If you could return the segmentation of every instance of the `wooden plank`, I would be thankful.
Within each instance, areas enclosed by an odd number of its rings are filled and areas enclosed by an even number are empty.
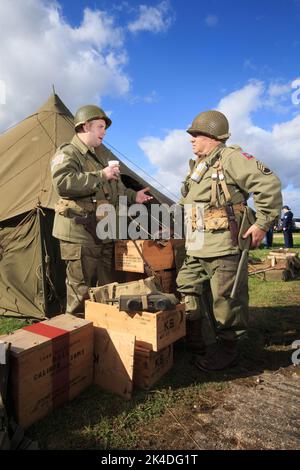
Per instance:
[[[143,312],[127,313],[119,310],[117,306],[86,301],[85,308],[85,318],[93,322],[94,326],[98,326],[107,329],[127,333],[135,336],[137,341],[141,342],[150,349],[157,351],[169,345],[185,335],[186,329],[184,306],[183,304],[178,304],[175,309],[155,313]]]
[[[133,371],[134,357],[135,337],[134,335],[117,332],[111,330],[107,330],[103,328],[95,327],[94,330],[94,382],[105,390],[116,394],[126,399],[130,399],[132,394],[133,384]]]

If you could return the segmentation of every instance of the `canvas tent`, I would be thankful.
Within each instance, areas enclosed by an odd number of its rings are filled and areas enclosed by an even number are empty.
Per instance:
[[[58,241],[52,237],[52,229],[54,214],[54,207],[57,197],[51,186],[50,160],[56,149],[61,143],[70,141],[74,133],[73,116],[55,93],[38,111],[25,119],[0,137],[0,163],[1,167],[0,194],[0,315],[10,315],[40,318],[56,314],[62,310],[65,293],[65,269],[60,257]],[[137,190],[149,185],[155,202],[165,203],[171,205],[172,201],[150,185],[134,172],[121,161],[121,173],[124,184]],[[106,146],[101,145],[96,152],[110,154],[110,159],[117,159]]]

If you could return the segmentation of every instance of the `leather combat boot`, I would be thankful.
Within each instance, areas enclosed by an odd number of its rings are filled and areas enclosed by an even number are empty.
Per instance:
[[[220,340],[218,342],[208,347],[206,352],[203,357],[199,358],[195,361],[195,365],[201,370],[206,371],[214,371],[226,369],[235,366],[237,363],[238,356],[237,349],[237,345],[236,341]]]

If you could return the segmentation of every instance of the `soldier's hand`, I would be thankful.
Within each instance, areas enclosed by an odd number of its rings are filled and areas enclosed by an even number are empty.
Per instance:
[[[119,167],[117,166],[107,166],[102,170],[105,175],[108,181],[109,180],[117,180],[120,173]]]
[[[153,197],[149,195],[145,194],[145,192],[151,190],[149,189],[151,188],[147,187],[141,190],[136,193],[136,203],[140,203],[141,204],[149,201],[153,199]]]
[[[254,248],[258,248],[261,242],[264,238],[266,234],[266,231],[263,230],[256,225],[254,224],[243,234],[243,238],[246,238],[251,235],[252,236],[252,240],[251,247]]]

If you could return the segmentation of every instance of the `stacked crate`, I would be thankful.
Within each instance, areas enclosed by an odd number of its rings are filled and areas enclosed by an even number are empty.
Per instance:
[[[294,279],[300,270],[300,261],[297,252],[291,251],[288,249],[279,249],[270,251],[267,258],[269,265],[273,269],[265,272],[265,280],[281,280],[286,281]]]
[[[182,261],[180,254],[184,249],[184,241],[171,239],[166,241],[138,240],[135,243],[129,239],[115,242],[115,270],[125,272],[125,276],[126,282],[141,279],[147,277],[143,257],[156,274],[161,283],[162,291],[168,293],[176,293],[176,278],[178,270]],[[135,248],[137,243],[139,249]]]
[[[93,326],[91,322],[67,314],[57,316],[49,320],[37,323],[17,330],[13,333],[1,337],[1,341],[10,343],[10,380],[9,387],[15,411],[16,419],[20,426],[26,428],[38,420],[42,418],[67,401],[74,398],[92,383],[93,373]]]
[[[165,241],[141,240],[135,242],[139,245],[139,251],[133,241],[120,241],[115,244],[115,250],[116,270],[125,272],[126,283],[132,281],[147,277],[145,270],[144,260],[139,252],[142,252],[143,256],[147,263],[153,270],[160,283],[162,292],[177,294],[177,290],[176,279],[177,275],[175,253],[177,246],[183,245],[183,240],[171,240]],[[146,348],[139,346],[135,347],[135,364],[134,383],[141,388],[150,388],[163,374],[169,370],[173,362],[173,345],[170,346],[158,352],[154,352]]]
[[[94,323],[94,355],[96,359],[94,370],[94,381],[103,388],[116,393],[128,399],[131,397],[133,384],[141,388],[148,389],[162,377],[173,366],[173,343],[186,335],[186,327],[184,305],[178,304],[175,309],[152,313],[144,311],[129,313],[119,310],[118,306],[86,301],[85,312],[85,318]]]
[[[123,386],[117,386],[113,380],[108,379],[109,374],[101,365],[95,364],[95,382],[107,389],[112,390],[125,398],[130,398],[133,385],[147,390],[158,381],[173,365],[173,343],[185,335],[185,320],[184,305],[178,304],[174,310],[151,313],[143,311],[132,314],[121,311],[115,306],[87,301],[85,312],[86,319],[93,321],[95,329],[95,346],[96,356],[107,357],[96,336],[106,336],[107,342],[106,350],[110,350],[109,356],[113,355],[115,359],[111,363],[111,376],[123,377]],[[184,244],[181,240],[177,241],[171,240],[160,242],[149,240],[137,240],[138,249],[133,241],[124,240],[115,242],[115,270],[125,274],[125,282],[135,281],[149,276],[145,271],[144,258],[151,267],[161,284],[162,292],[169,293],[176,293],[175,246]],[[128,349],[127,344],[131,344],[131,360]],[[113,336],[118,332],[121,336]],[[118,359],[123,355],[122,362]],[[116,353],[119,348],[119,357]]]

